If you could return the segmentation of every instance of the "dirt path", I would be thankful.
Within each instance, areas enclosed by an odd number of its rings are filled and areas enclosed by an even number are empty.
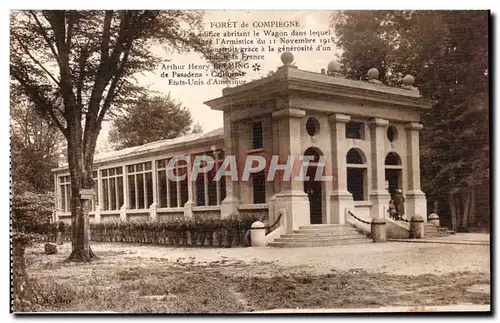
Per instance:
[[[485,246],[469,246],[397,243],[386,243],[319,248],[276,249],[270,248],[194,249],[116,244],[93,244],[93,249],[101,258],[89,264],[62,263],[70,252],[70,244],[64,244],[57,255],[43,256],[43,245],[28,249],[26,254],[28,274],[43,285],[43,292],[46,297],[39,310],[77,311],[166,312],[234,312],[267,310],[278,308],[349,308],[391,306],[417,306],[459,304],[489,304],[490,296],[485,287],[478,288],[474,285],[488,286],[490,282],[489,271],[489,248]]]

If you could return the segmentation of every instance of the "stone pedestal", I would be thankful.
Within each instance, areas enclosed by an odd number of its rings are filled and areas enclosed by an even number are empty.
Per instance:
[[[94,220],[96,223],[100,223],[101,221],[101,217],[100,206],[98,205],[96,205],[94,213]]]
[[[149,215],[150,221],[154,221],[153,222],[157,221],[157,207],[156,203],[152,202],[154,203],[150,205],[149,210]]]
[[[439,216],[435,213],[431,213],[428,218],[428,222],[436,226],[436,227],[440,227],[440,223]]]
[[[411,217],[410,222],[410,227],[409,234],[411,239],[415,239],[424,238],[424,219],[421,215],[416,214]]]
[[[386,240],[386,234],[385,221],[383,217],[378,216],[378,217],[373,218],[371,222],[371,236],[374,242],[385,242]]]
[[[310,224],[310,217],[309,200],[307,195],[304,191],[296,190],[294,191],[280,192],[274,196],[276,200],[275,205],[275,210],[285,210],[285,214],[286,218],[284,222],[286,223],[286,233],[290,233],[302,226]]]
[[[120,220],[123,221],[127,221],[127,218],[126,207],[124,204],[122,207],[121,205],[120,212]]]
[[[354,206],[353,198],[351,193],[346,190],[344,191],[335,191],[331,193],[330,198],[330,218],[328,223],[337,224],[345,224],[345,209],[352,209]]]
[[[193,217],[193,207],[195,204],[193,201],[189,200],[184,205],[184,218],[187,219],[192,219]]]
[[[425,193],[419,190],[417,191],[408,191],[406,194],[406,205],[405,215],[408,219],[415,214],[427,214],[427,203]],[[425,223],[427,219],[423,217]]]
[[[254,247],[263,247],[266,245],[265,238],[266,233],[265,232],[265,226],[262,222],[258,221],[255,221],[251,226],[251,246]]]

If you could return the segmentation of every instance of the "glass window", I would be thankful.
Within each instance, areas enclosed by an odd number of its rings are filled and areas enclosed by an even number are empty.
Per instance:
[[[364,123],[360,122],[351,121],[346,124],[346,138],[357,139],[364,139]]]
[[[262,126],[262,122],[260,121],[256,122],[253,122],[252,125],[252,131],[253,143],[253,147],[251,148],[256,149],[263,148],[263,143]]]
[[[266,190],[265,183],[266,185],[265,178],[265,173],[264,171],[260,171],[260,172],[253,174],[252,178],[253,194],[253,203],[256,204],[266,203]]]

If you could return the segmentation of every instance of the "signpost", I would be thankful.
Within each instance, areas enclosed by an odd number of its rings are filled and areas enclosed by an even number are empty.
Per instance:
[[[86,200],[90,200],[95,198],[96,194],[95,190],[93,189],[80,189],[79,194],[80,192],[80,198]]]

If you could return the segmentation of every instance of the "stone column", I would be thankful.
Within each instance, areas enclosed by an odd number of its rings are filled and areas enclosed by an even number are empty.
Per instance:
[[[226,195],[225,199],[221,203],[221,218],[223,219],[228,217],[232,214],[238,213],[238,209],[239,201],[236,188],[237,183],[232,182],[231,176],[225,176],[226,184]],[[236,150],[233,143],[233,140],[236,134],[235,133],[231,119],[231,115],[229,111],[224,111],[224,133],[225,153],[225,157],[231,156],[235,155]],[[230,171],[236,171],[235,169]]]
[[[405,125],[407,142],[407,167],[408,189],[406,193],[406,208],[405,213],[408,218],[410,218],[414,215],[420,215],[427,222],[427,206],[425,194],[421,191],[420,182],[420,166],[419,143],[419,131],[423,128],[422,124],[412,122]]]
[[[350,120],[350,116],[342,114],[333,114],[328,117],[331,125],[331,137],[332,169],[332,191],[330,195],[330,218],[329,223],[336,224],[341,224],[345,223],[345,208],[353,208],[353,199],[352,195],[347,189],[347,175],[346,158],[348,149],[345,135],[346,131],[346,125]]]
[[[290,233],[294,230],[297,230],[301,226],[310,224],[310,213],[308,196],[303,189],[303,181],[295,179],[300,169],[298,163],[300,162],[299,157],[303,154],[301,140],[301,120],[305,115],[305,111],[299,109],[289,108],[283,108],[273,113],[272,118],[278,120],[279,134],[279,148],[278,150],[280,163],[285,163],[290,155],[294,160],[294,170],[289,181],[281,181],[280,192],[275,195],[275,212],[279,212],[284,208],[287,219],[285,220],[286,226],[286,232]]]
[[[370,197],[372,203],[371,216],[372,218],[379,217],[385,217],[384,211],[384,207],[388,205],[391,197],[385,185],[385,162],[386,152],[385,148],[386,130],[389,124],[388,120],[379,118],[373,118],[370,124],[371,128],[371,167],[372,179]]]
[[[280,181],[276,180],[273,180],[273,195],[268,201],[268,220],[270,224],[274,223],[277,217],[276,202],[276,194],[280,192]],[[272,140],[272,151],[271,156],[279,154],[279,133],[280,135],[279,126],[279,119],[271,118]]]
[[[127,216],[128,200],[128,179],[127,166],[123,164],[122,168],[123,180],[123,185],[124,203],[120,208],[120,218],[123,222],[127,220]],[[102,191],[102,187],[100,187],[99,189],[100,193]]]
[[[60,219],[59,218],[58,212],[60,211],[60,207],[59,196],[60,196],[59,189],[58,178],[57,174],[54,174],[54,201],[55,205],[54,212],[53,221],[56,222]]]
[[[153,221],[157,221],[157,217],[158,197],[157,174],[157,164],[156,160],[151,160],[152,166],[151,168],[152,172],[152,187],[153,201],[151,205],[149,206],[149,210],[150,220]]]
[[[195,182],[194,183],[191,179],[192,173],[192,157],[189,153],[187,156],[187,167],[186,174],[187,180],[188,196],[188,200],[184,205],[184,218],[189,219],[193,218],[193,211],[192,209],[194,205],[193,190],[193,186]],[[177,193],[180,194],[180,192]]]

